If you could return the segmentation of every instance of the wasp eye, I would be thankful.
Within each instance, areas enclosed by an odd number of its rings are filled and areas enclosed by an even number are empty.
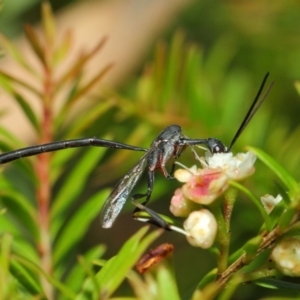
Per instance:
[[[218,153],[222,152],[220,147],[219,146],[215,146],[213,149],[213,153]]]
[[[227,152],[227,149],[223,143],[217,139],[213,138],[209,138],[208,140],[208,144],[207,145],[212,154],[219,153],[223,153]]]

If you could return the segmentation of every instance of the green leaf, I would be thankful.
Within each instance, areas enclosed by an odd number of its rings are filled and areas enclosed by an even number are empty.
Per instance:
[[[60,230],[65,218],[63,214],[65,211],[82,191],[86,184],[88,177],[97,165],[98,161],[103,154],[104,149],[95,148],[91,147],[86,151],[76,163],[74,168],[64,183],[57,196],[55,197],[53,206],[51,207],[52,231],[52,236],[56,236],[59,229]]]
[[[181,298],[179,294],[177,285],[173,271],[171,268],[167,268],[165,264],[161,264],[157,269],[157,281],[159,288],[158,296],[157,299],[166,300],[172,299],[176,300],[176,299],[180,300]]]
[[[287,231],[284,232],[280,239],[283,238],[281,239],[286,239],[292,237],[296,237],[294,238],[300,239],[300,222],[297,222],[295,223],[291,226],[289,227]]]
[[[67,162],[73,160],[71,159],[75,159],[76,153],[78,156],[78,152],[80,152],[80,148],[70,148],[65,150],[68,150],[66,151],[56,151],[52,157],[51,166],[51,182],[56,182],[65,170]]]
[[[16,237],[17,236],[20,234],[20,231],[17,225],[7,216],[7,212],[6,209],[1,209],[0,222],[0,234],[10,234]]]
[[[39,128],[39,123],[36,116],[31,107],[22,95],[17,92],[11,84],[11,81],[6,78],[6,76],[3,76],[0,72],[0,80],[1,86],[3,86],[14,98],[21,109],[36,131],[39,133],[40,127]]]
[[[0,243],[1,248],[0,249],[0,278],[1,276],[2,280],[8,278],[9,270],[9,256],[11,251],[12,239],[13,241],[12,235],[8,234],[4,234],[1,238]],[[4,284],[4,282],[1,282],[1,284]]]
[[[251,193],[249,189],[246,188],[240,184],[234,181],[230,181],[230,185],[236,188],[241,191],[249,197],[258,209],[260,212],[269,231],[270,230],[272,229],[271,226],[270,219],[263,206],[260,200],[259,200]]]
[[[47,44],[49,47],[53,47],[54,39],[55,41],[56,32],[55,25],[55,21],[51,7],[50,3],[46,2],[43,2],[42,5],[42,17],[43,31],[45,35]]]
[[[30,243],[30,242],[24,235],[20,236],[19,235],[14,236],[13,246],[12,244],[13,253],[21,256],[26,258],[34,263],[38,264],[40,263],[40,259],[38,251],[36,244]]]
[[[284,167],[279,164],[271,157],[260,149],[252,147],[247,147],[250,151],[254,153],[268,168],[273,171],[273,172],[288,189],[291,195],[291,198],[299,194],[299,186],[297,182],[284,168]]]
[[[15,99],[21,108],[30,123],[36,131],[38,134],[40,131],[40,125],[38,120],[34,112],[31,107],[28,103],[23,97],[23,96],[15,92],[14,91],[13,95]]]
[[[17,139],[15,135],[11,134],[12,133],[5,128],[6,127],[0,126],[0,134],[4,137],[9,141],[13,143],[15,147],[19,148],[23,146],[23,143],[18,139]]]
[[[256,284],[265,288],[272,289],[285,290],[289,290],[297,292],[300,292],[300,284],[284,281],[271,278],[263,278],[252,282]]]
[[[284,201],[280,201],[275,207],[275,208],[281,205],[285,207],[291,204],[292,202],[289,196],[290,196],[287,192],[285,187],[281,184],[280,183],[275,181],[275,185],[278,191],[278,195],[279,193],[282,197],[282,200]]]
[[[226,74],[232,63],[236,55],[237,51],[236,43],[236,39],[229,35],[225,34],[214,43],[206,55],[203,68],[207,75],[212,74],[214,78],[219,78],[224,81],[224,75],[225,73],[227,78],[230,74]],[[230,51],[224,51],[224,49],[230,49]],[[236,78],[236,82],[240,79]],[[234,73],[234,71],[230,73]]]
[[[58,115],[55,121],[55,128],[61,128],[62,125],[68,117],[68,116],[71,106],[68,106],[68,99],[71,99],[77,93],[80,88],[80,84],[82,77],[82,73],[81,73],[75,78],[74,78],[68,87],[65,98],[66,99],[61,110],[60,110]]]
[[[189,101],[189,105],[188,107],[189,111],[188,116],[193,120],[206,120],[210,120],[210,114],[207,114],[207,108],[203,108],[208,104],[203,100],[209,99],[208,95],[204,96],[208,91],[207,86],[204,79],[200,80],[199,67],[202,63],[203,55],[200,50],[193,45],[190,48],[187,54],[187,59],[185,67],[185,73],[183,77],[184,83],[184,93]],[[199,104],[201,100],[201,109],[199,109]]]
[[[298,80],[294,82],[294,85],[299,95],[300,95],[300,81]]]
[[[149,227],[145,227],[140,229],[136,234],[127,241],[119,252],[118,255],[109,261],[107,263],[99,272],[97,276],[100,282],[102,289],[102,293],[106,295],[111,295],[121,283],[124,279],[129,269],[133,267],[133,266],[143,253],[150,245],[162,232],[161,230],[154,231],[149,234],[142,239]]]
[[[216,280],[218,274],[218,270],[219,269],[215,268],[213,269],[202,278],[198,286],[198,288],[202,289],[202,288],[206,287],[209,283],[211,283]]]
[[[73,265],[71,270],[64,281],[67,286],[72,286],[76,292],[78,292],[82,283],[84,280],[85,274],[83,270],[81,265],[77,263],[77,264]],[[88,262],[92,263],[93,260],[98,259],[103,256],[104,253],[106,248],[104,245],[97,245],[91,249],[86,253],[83,256],[86,262]],[[55,267],[57,276],[62,276],[58,274],[58,269],[59,268],[56,268]],[[65,272],[65,269],[60,268],[62,272],[59,272],[60,273]],[[61,300],[65,299],[61,298]]]
[[[78,258],[80,264],[87,275],[88,276],[86,280],[86,281],[90,282],[93,292],[93,297],[91,298],[99,299],[103,297],[100,297],[100,287],[94,273],[92,269],[92,265],[88,264],[84,259],[82,256]]]
[[[33,294],[37,294],[45,296],[39,283],[37,276],[34,276],[23,264],[18,261],[18,259],[15,259],[15,255],[11,255],[10,260],[11,271],[14,276],[19,282],[29,293]]]
[[[36,240],[39,234],[38,228],[35,217],[31,217],[29,210],[29,206],[25,203],[29,203],[28,202],[25,198],[20,195],[15,194],[15,195],[5,192],[6,194],[2,193],[1,200],[3,204],[7,209],[9,213],[13,215],[15,220],[18,225],[19,229],[23,233],[29,234],[30,237]]]
[[[2,179],[0,182],[0,188],[1,192],[0,193],[1,197],[0,199],[3,204],[8,210],[11,214],[15,216],[18,222],[21,225],[20,228],[25,229],[28,233],[32,234],[35,239],[39,236],[39,232],[36,217],[36,212],[32,205],[29,203],[28,199],[23,196],[24,195],[20,193],[15,189],[13,188],[9,182]]]
[[[285,201],[280,201],[274,208],[269,215],[270,221],[271,223],[271,227],[274,228],[278,223],[278,221],[285,211],[287,207]]]
[[[69,52],[73,44],[73,35],[71,30],[67,30],[66,32],[62,33],[62,41],[58,48],[56,49],[55,50],[54,57],[53,61],[55,65],[56,65],[65,59]]]
[[[33,167],[30,163],[28,159],[21,159],[16,162],[13,162],[18,165],[23,172],[29,177],[27,178],[35,179],[35,175]],[[15,150],[9,145],[11,144],[5,143],[6,142],[0,140],[0,148],[5,154],[5,152],[9,152]],[[0,130],[1,132],[1,128],[0,126]],[[12,141],[13,143],[13,138]]]
[[[106,102],[102,102],[96,103],[93,107],[93,109],[88,111],[84,114],[82,116],[78,117],[75,123],[71,128],[71,129],[67,134],[67,138],[70,137],[79,136],[84,130],[89,128],[92,124],[111,109],[115,105],[114,101],[104,101]]]
[[[39,77],[36,72],[28,62],[27,57],[25,57],[23,53],[20,52],[18,47],[17,47],[7,38],[4,35],[0,34],[0,41],[2,45],[6,48],[7,52],[11,55],[14,60],[26,70],[30,72],[31,74],[35,75],[36,78],[40,78]]]
[[[82,73],[84,65],[92,58],[97,54],[99,50],[101,50],[104,45],[105,44],[107,39],[103,37],[98,43],[91,51],[85,54],[82,54],[67,71],[58,79],[55,92],[59,91],[68,81],[73,80],[76,78]]]
[[[101,80],[112,67],[114,65],[110,64],[109,64],[100,71],[90,80],[85,84],[70,98],[68,100],[65,106],[64,105],[64,110],[66,110],[78,100],[82,97],[86,95],[97,83]]]
[[[38,36],[35,31],[31,26],[27,25],[24,26],[26,37],[30,44],[32,49],[36,55],[39,59],[43,66],[47,68],[47,63],[43,47],[40,41]]]
[[[299,208],[291,206],[293,207],[288,207],[282,214],[279,218],[278,223],[279,228],[282,232],[283,231],[291,224],[291,222],[295,217],[298,210],[298,209]]]
[[[180,56],[182,55],[184,40],[184,34],[181,32],[177,32],[173,38],[171,46],[168,57],[168,61],[166,71],[165,81],[163,87],[163,92],[161,96],[160,103],[165,106],[172,97],[176,86],[178,85],[177,78],[178,80],[178,74],[180,70],[180,60],[181,62]]]
[[[86,233],[92,220],[98,215],[100,210],[103,205],[109,194],[109,190],[105,190],[101,191],[85,202],[77,211],[68,222],[66,226],[63,228],[62,232],[59,236],[55,245],[53,256],[54,262],[56,264],[73,248],[82,238]],[[73,233],[76,232],[76,234]]]
[[[246,256],[244,262],[245,260],[245,264],[250,263],[253,258],[256,255],[257,251],[261,244],[262,240],[262,236],[257,236],[247,241],[245,245],[244,244],[243,249],[245,252]]]
[[[101,294],[104,297],[109,298],[112,294],[124,280],[128,272],[133,266],[150,244],[160,235],[161,231],[158,230],[151,233],[142,239],[146,232],[149,227],[145,227],[141,229],[133,236],[127,241],[117,255],[109,260],[101,270],[95,276],[101,288]],[[91,295],[97,294],[96,291],[93,291],[93,286],[90,280],[86,280],[84,284],[82,291],[76,298],[76,300],[92,300]]]
[[[18,85],[25,88],[26,89],[30,92],[34,94],[36,96],[40,98],[42,97],[42,94],[31,85],[21,79],[14,77],[16,76],[11,75],[6,72],[2,70],[0,70],[0,75],[10,82]],[[11,90],[12,88],[9,90],[8,90],[11,94],[12,92]],[[3,82],[2,83],[3,85]],[[4,85],[5,87],[5,84]],[[7,84],[6,85],[7,87]]]
[[[14,264],[22,265],[24,270],[26,268],[33,272],[37,275],[42,276],[54,287],[59,291],[68,299],[74,299],[75,295],[73,291],[71,291],[68,287],[64,285],[59,281],[54,278],[48,274],[37,265],[29,260],[20,256],[14,255],[12,257],[12,262],[13,260]],[[30,283],[32,283],[32,287],[33,287],[37,290],[41,291],[38,285],[34,284],[34,281],[31,280]],[[32,277],[26,276],[26,279],[32,279]]]

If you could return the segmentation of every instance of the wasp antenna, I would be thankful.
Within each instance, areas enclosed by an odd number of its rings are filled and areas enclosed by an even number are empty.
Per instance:
[[[266,82],[269,75],[269,71],[265,76],[260,87],[258,92],[253,102],[244,119],[236,133],[230,145],[227,150],[229,153],[231,149],[234,144],[254,115],[258,109],[264,101],[272,87],[274,83],[274,81],[270,84],[259,102],[258,101]]]

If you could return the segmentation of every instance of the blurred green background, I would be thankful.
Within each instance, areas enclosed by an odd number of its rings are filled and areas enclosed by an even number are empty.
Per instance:
[[[142,35],[148,41],[146,48],[133,63],[125,68],[122,79],[110,87],[120,100],[119,110],[110,112],[85,132],[84,136],[102,136],[113,133],[115,139],[122,141],[140,124],[146,124],[150,134],[141,139],[141,145],[147,147],[161,130],[172,122],[181,125],[185,134],[192,138],[218,137],[228,145],[255,96],[264,75],[269,71],[271,80],[275,83],[264,104],[234,147],[233,151],[242,151],[246,145],[258,146],[273,156],[298,179],[300,175],[299,161],[300,157],[299,120],[300,103],[295,84],[300,77],[300,3],[296,1],[177,1],[165,3],[153,1],[153,16],[148,17],[148,1],[89,1],[111,5],[111,10],[120,10],[124,20],[140,19],[147,16],[147,27],[136,27],[131,35]],[[183,237],[173,233],[165,233],[160,241],[173,243],[176,247],[174,256],[180,292],[187,296],[199,281],[214,265],[213,257],[206,251],[192,248]],[[41,1],[29,0],[4,0],[0,18],[0,31],[10,37],[17,39],[21,36],[24,23],[39,24]],[[127,204],[127,214],[119,218],[111,230],[100,229],[98,219],[94,221],[88,234],[80,246],[81,252],[97,242],[106,243],[108,247],[107,257],[114,255],[126,239],[142,225],[131,220],[130,213],[132,206]],[[252,217],[257,215],[250,201],[241,197],[234,211],[232,230],[232,252],[240,246],[259,229],[259,222]],[[105,185],[112,186],[114,182],[102,175],[113,169],[120,178],[140,156],[132,153],[129,160],[124,163],[107,154],[107,162],[100,166],[86,191],[87,195]],[[177,182],[168,182],[158,173],[152,200],[160,200],[150,205],[157,211],[167,214],[172,191],[179,186]],[[275,180],[258,161],[256,175],[248,183],[258,197],[267,193],[277,195]],[[273,292],[250,284],[240,287],[234,299],[253,299],[264,296],[281,295],[279,291]],[[49,1],[61,19],[67,11],[75,9],[82,1]],[[102,33],[100,27],[89,33],[94,40],[100,39],[102,34],[109,34],[109,30]],[[89,22],[89,16],[78,12],[76,21],[79,29],[82,22]],[[181,160],[187,164],[194,164],[193,157],[188,150]],[[145,190],[146,176],[135,190]],[[158,86],[162,81],[170,88],[163,90]],[[120,48],[128,41],[120,40]],[[153,24],[159,24],[153,33]],[[164,12],[168,12],[168,18],[164,19]],[[112,12],[111,23],[113,28],[114,21]],[[138,45],[144,41],[136,40]]]

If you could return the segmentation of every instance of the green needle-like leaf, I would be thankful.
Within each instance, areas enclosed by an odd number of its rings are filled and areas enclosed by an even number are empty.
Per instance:
[[[254,153],[267,167],[273,171],[273,172],[281,181],[288,189],[291,195],[291,197],[299,194],[299,186],[297,182],[287,171],[284,167],[277,162],[271,157],[260,149],[252,147],[248,147],[248,149]]]
[[[89,111],[80,117],[77,118],[76,122],[69,132],[67,133],[66,137],[69,138],[71,137],[78,136],[86,129],[87,129],[92,126],[93,123],[104,115],[109,111],[115,106],[114,101],[107,101],[103,102],[100,102],[93,106],[93,109]]]
[[[255,256],[257,251],[261,244],[262,238],[260,235],[253,238],[248,241],[247,242],[243,247],[243,249],[245,252],[246,253],[245,262],[246,263],[250,262],[254,256]]]
[[[85,54],[82,54],[67,71],[60,77],[56,86],[56,92],[68,82],[68,81],[78,77],[79,74],[81,74],[84,65],[100,51],[105,44],[107,39],[103,37],[98,43],[91,51]]]
[[[159,236],[161,231],[156,231],[149,234],[143,238],[146,233],[148,227],[145,227],[140,230],[126,242],[122,248],[117,255],[109,260],[105,265],[95,276],[101,288],[101,294],[107,298],[113,294],[113,293],[124,280],[129,270],[130,270],[150,244]],[[90,280],[87,280],[84,284],[83,290],[76,298],[76,300],[90,300],[91,295],[95,295],[95,291],[93,291],[93,286]]]
[[[255,280],[254,283],[265,288],[271,289],[275,289],[282,290],[282,289],[294,291],[299,293],[300,291],[300,284],[290,282],[286,281],[279,280],[271,278],[262,278],[264,279]]]
[[[91,198],[84,203],[72,217],[64,228],[62,232],[59,236],[57,241],[55,245],[54,252],[53,256],[55,264],[58,264],[63,257],[71,250],[75,247],[77,243],[81,240],[87,231],[92,220],[99,214],[100,210],[103,205],[109,194],[109,190],[104,190],[99,192]],[[76,234],[73,233],[76,232]]]
[[[75,294],[68,287],[64,285],[59,281],[54,278],[41,269],[39,266],[28,260],[20,256],[14,255],[12,257],[13,262],[23,266],[25,268],[30,270],[36,274],[38,275],[42,275],[44,277],[68,299],[73,299],[75,298]],[[38,285],[34,285],[34,283],[31,279],[31,282],[36,289],[38,288]],[[27,278],[30,279],[30,277]]]
[[[42,94],[34,87],[21,79],[17,78],[12,75],[8,74],[6,71],[0,70],[0,75],[11,82],[23,87],[27,90],[32,93],[36,96],[38,97],[42,97]],[[12,87],[9,91],[10,93],[13,91]],[[3,82],[2,83],[3,85]],[[5,87],[5,84],[4,85]]]
[[[67,276],[66,280],[64,281],[67,286],[72,286],[77,291],[79,291],[80,287],[86,276],[80,264],[74,264],[71,271],[70,272]],[[83,255],[85,261],[92,263],[94,259],[98,259],[103,256],[103,255],[105,251],[106,247],[102,245],[96,245],[98,246],[91,248],[88,252]],[[65,272],[64,265],[62,265],[59,269],[61,269],[60,273]],[[60,278],[61,274],[60,276],[56,270],[56,273]],[[58,269],[57,267],[56,269],[57,271]]]
[[[33,206],[29,202],[27,198],[22,194],[20,193],[8,182],[3,178],[0,182],[0,189],[1,201],[5,207],[7,207],[10,213],[14,215],[22,228],[26,229],[28,233],[32,234],[35,239],[37,239],[39,232],[36,217],[36,212]]]
[[[11,41],[2,34],[0,34],[0,43],[4,46],[7,51],[18,64],[37,78],[39,78],[39,76],[37,73],[28,62],[28,61],[24,55],[20,52],[18,47],[14,45]]]
[[[27,177],[32,179],[34,182],[35,178],[35,175],[33,167],[29,160],[23,159],[22,159],[15,162],[13,163],[16,165],[18,165],[27,176]],[[3,153],[15,150],[15,148],[13,148],[9,145],[14,144],[18,144],[13,142],[16,139],[12,139],[10,143],[9,144],[3,141],[0,141],[0,148]],[[0,132],[1,130],[2,129],[0,125]],[[4,168],[4,166],[1,167]]]
[[[0,242],[0,247],[1,245],[0,252],[0,279],[1,284],[5,284],[6,279],[8,278],[9,270],[9,256],[11,251],[11,247],[12,241],[13,239],[11,235],[6,233],[7,234],[2,235]],[[0,289],[1,291],[1,287]]]
[[[27,118],[30,122],[33,127],[36,131],[38,134],[40,131],[40,125],[38,120],[37,119],[36,115],[33,111],[31,107],[22,95],[17,93],[14,93],[13,95],[15,99],[21,108]]]
[[[236,188],[246,194],[252,201],[259,210],[261,214],[268,229],[269,230],[273,229],[271,227],[270,219],[263,206],[261,202],[246,188],[242,185],[234,181],[230,181],[230,185]]]
[[[172,42],[172,44],[168,58],[168,63],[167,65],[165,81],[163,87],[163,92],[161,96],[162,96],[160,102],[164,107],[172,97],[176,86],[176,85],[180,84],[177,81],[177,75],[179,71],[180,67],[180,60],[179,58],[183,49],[184,36],[183,36],[182,32],[178,32],[175,36]]]
[[[176,300],[180,300],[181,298],[179,294],[177,285],[174,274],[172,269],[168,267],[166,267],[166,264],[161,264],[157,269],[157,278],[159,289],[158,295],[158,299],[165,300],[173,299]]]
[[[51,209],[52,228],[52,236],[56,236],[57,232],[61,229],[61,226],[65,220],[65,216],[63,214],[68,207],[71,206],[74,200],[82,191],[86,184],[88,177],[95,168],[97,164],[105,149],[91,147],[85,151],[81,157],[76,163],[74,168],[57,195],[54,200],[54,203]]]
[[[0,84],[13,96],[17,103],[20,107],[29,121],[37,132],[39,133],[39,129],[40,129],[38,120],[37,119],[36,115],[29,104],[27,100],[19,93],[15,90],[10,79],[7,76],[0,72]]]
[[[39,59],[44,67],[47,67],[47,63],[44,51],[42,44],[41,44],[38,36],[35,31],[31,26],[27,25],[24,26],[27,39],[36,55]]]
[[[31,271],[32,270],[28,270],[26,264],[25,266],[17,260],[15,255],[11,255],[10,258],[10,265],[12,274],[17,278],[19,282],[23,287],[28,292],[32,294],[36,294],[40,295],[45,296],[43,292],[39,282],[38,277],[33,275]],[[24,258],[20,259],[30,263],[31,264],[29,261]]]
[[[44,2],[42,5],[42,18],[43,28],[48,46],[53,47],[53,43],[55,39],[56,33],[55,22],[51,6],[48,2]]]
[[[105,67],[89,81],[85,84],[70,98],[68,100],[64,108],[64,110],[66,110],[78,100],[91,90],[105,75],[112,67],[113,65],[111,64],[109,64]]]
[[[71,30],[69,30],[64,33],[63,34],[62,41],[59,47],[56,49],[55,50],[53,61],[54,64],[57,65],[66,58],[70,51],[73,45],[73,35]]]

